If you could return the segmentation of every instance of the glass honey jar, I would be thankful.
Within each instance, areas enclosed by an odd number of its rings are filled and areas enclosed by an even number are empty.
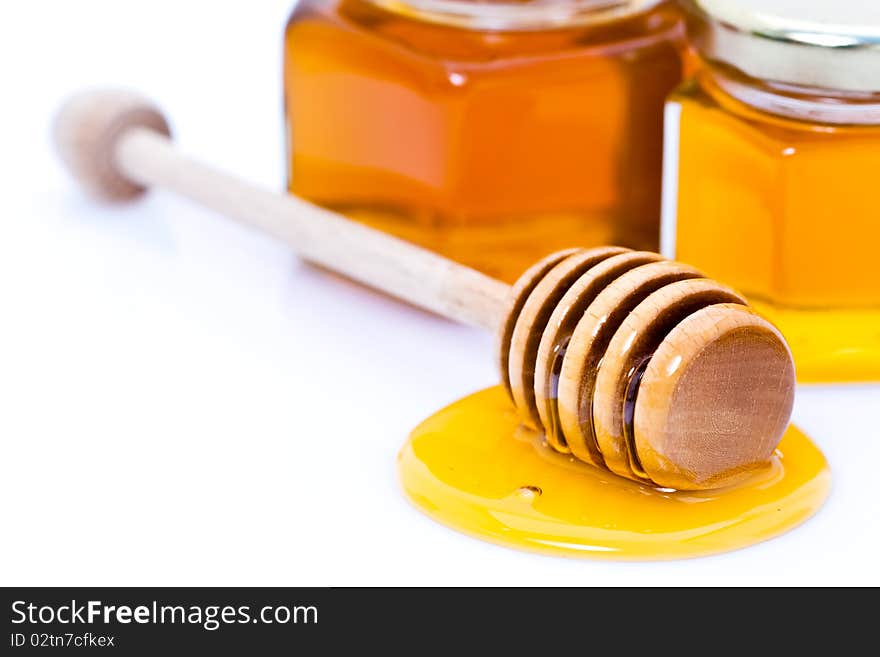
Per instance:
[[[566,247],[616,244],[642,249],[659,248],[663,106],[667,94],[680,83],[688,57],[681,14],[674,3],[656,0],[300,0],[288,22],[285,44],[285,102],[288,125],[289,191],[510,282],[543,255]]]
[[[693,264],[708,275],[740,288],[780,327],[792,347],[800,381],[880,380],[880,271],[876,263],[880,233],[880,2],[805,0],[686,0],[688,33],[703,62],[697,74],[676,90],[667,102],[662,243],[663,254]]]

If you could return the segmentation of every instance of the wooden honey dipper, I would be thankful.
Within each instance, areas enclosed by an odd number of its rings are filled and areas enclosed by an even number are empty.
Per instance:
[[[697,270],[654,254],[613,247],[573,249],[552,254],[528,269],[512,287],[467,267],[289,195],[266,191],[186,157],[174,150],[167,121],[151,102],[127,91],[86,91],[65,103],[54,126],[58,152],[76,179],[98,197],[115,201],[131,200],[153,186],[166,188],[283,240],[306,259],[450,319],[499,332],[501,378],[524,422],[544,432],[552,448],[628,478],[667,488],[688,490],[724,487],[736,482],[770,459],[790,419],[795,385],[794,367],[788,346],[776,328],[753,311],[738,293],[701,275]]]

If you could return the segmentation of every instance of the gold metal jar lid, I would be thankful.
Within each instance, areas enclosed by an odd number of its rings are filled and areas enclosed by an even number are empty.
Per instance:
[[[727,64],[754,78],[798,86],[815,87],[846,92],[880,92],[880,0],[682,0],[689,12],[688,29],[690,38],[702,55],[711,61]]]
[[[491,31],[525,31],[561,28],[605,23],[644,12],[659,4],[665,0],[368,0],[379,7],[414,19],[462,28]]]

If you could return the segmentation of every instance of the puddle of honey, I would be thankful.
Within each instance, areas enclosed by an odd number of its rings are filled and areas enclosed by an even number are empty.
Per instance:
[[[436,413],[416,428],[399,454],[399,473],[404,490],[411,501],[430,517],[456,530],[505,546],[560,555],[622,560],[657,560],[697,557],[741,548],[775,537],[798,525],[817,512],[830,492],[830,471],[822,452],[794,426],[788,428],[770,465],[745,483],[722,491],[678,492],[641,485],[577,461],[548,447],[540,435],[522,427],[502,387],[494,387],[471,395]]]

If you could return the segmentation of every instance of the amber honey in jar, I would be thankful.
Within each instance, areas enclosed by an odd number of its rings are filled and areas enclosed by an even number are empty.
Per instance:
[[[880,2],[802,0],[686,0],[689,36],[706,64],[672,95],[666,109],[666,160],[662,241],[664,254],[692,264],[711,276],[741,288],[782,330],[792,347],[801,381],[880,379],[880,269],[877,264],[880,241]]]
[[[643,249],[658,248],[661,184],[663,103],[667,94],[683,79],[684,25],[675,3],[652,0],[302,0],[295,8],[285,35],[285,98],[289,132],[289,189],[298,195],[508,281],[545,254],[565,247],[616,244]]]

